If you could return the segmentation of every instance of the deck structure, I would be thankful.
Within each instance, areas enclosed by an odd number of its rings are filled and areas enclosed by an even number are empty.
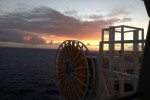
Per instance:
[[[102,84],[104,87],[104,84],[106,84],[104,88],[105,92],[105,97],[98,97],[101,98],[112,98],[122,96],[124,96],[135,92],[137,88],[138,78],[140,70],[142,55],[144,47],[145,40],[144,39],[144,29],[142,28],[128,26],[124,25],[119,25],[121,26],[111,26],[108,28],[102,29],[102,33],[101,38],[102,36],[99,47],[100,61],[96,61],[100,64],[97,65],[100,66],[101,74],[96,73],[102,77],[103,77],[103,83],[95,82],[98,84]]]
[[[102,37],[99,47],[99,52],[94,54],[91,54],[87,47],[82,42],[75,40],[67,40],[62,43],[59,47],[57,51],[56,60],[56,69],[57,85],[63,98],[67,99],[68,100],[102,100],[115,99],[119,97],[123,97],[127,95],[131,95],[132,93],[136,92],[137,88],[137,85],[139,77],[139,73],[141,68],[141,64],[144,47],[145,43],[144,36],[144,29],[142,28],[133,27],[129,26],[122,25],[120,26],[111,26],[108,28],[102,29],[101,37]]]

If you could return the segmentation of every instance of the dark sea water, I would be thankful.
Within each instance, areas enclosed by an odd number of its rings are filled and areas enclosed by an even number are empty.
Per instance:
[[[48,49],[38,49],[12,48],[8,48],[0,47],[0,100],[61,100],[61,99],[57,86],[56,87],[55,69],[54,65],[55,61],[56,50]]]

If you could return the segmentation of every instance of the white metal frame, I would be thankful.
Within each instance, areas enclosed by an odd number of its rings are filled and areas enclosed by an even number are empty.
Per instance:
[[[118,96],[122,96],[128,94],[130,94],[136,91],[137,85],[138,80],[139,70],[136,66],[140,67],[140,63],[138,62],[139,58],[137,57],[142,56],[142,50],[143,52],[145,40],[144,39],[144,29],[142,28],[133,27],[129,26],[121,25],[119,26],[111,26],[102,30],[102,38],[99,47],[100,48],[96,58],[97,59],[96,74],[96,86],[97,90],[96,91],[97,95],[97,99],[100,100],[111,98],[114,98],[116,94],[115,95],[114,86],[114,81],[118,80],[119,82],[119,92]],[[133,68],[133,74],[128,74],[123,71],[125,71],[124,67],[126,62],[125,61],[125,56],[129,56],[129,57],[133,58],[132,64]],[[130,92],[126,93],[124,91],[124,83],[125,79],[135,80],[134,81],[134,90]],[[119,70],[115,71],[114,68],[113,64],[114,62],[114,57],[117,56],[120,58],[120,59],[118,63]],[[124,33],[128,33],[129,32],[133,32],[133,40],[124,40]],[[133,43],[133,51],[125,51],[124,44],[127,43]],[[105,69],[104,66],[105,66],[103,63],[103,57],[108,57],[109,64],[108,69]],[[115,48],[115,43],[119,43],[121,44],[121,48],[119,52],[120,53],[116,53]],[[121,33],[121,40],[115,40],[115,35],[116,31],[117,33]],[[105,31],[107,31],[109,35],[108,41],[105,41]],[[104,48],[104,44],[108,44],[109,46],[108,51],[105,51]],[[141,43],[142,45],[142,49],[140,52],[139,49],[139,44],[137,43]],[[108,80],[105,79],[105,74],[109,75],[108,76]],[[139,31],[141,31],[141,40],[139,37]],[[117,78],[113,77],[115,76],[119,76]],[[119,31],[116,29],[120,28],[120,30]],[[124,29],[127,28],[128,28],[128,30]],[[105,81],[109,81],[109,85],[108,82]],[[107,82],[107,86],[106,84]]]

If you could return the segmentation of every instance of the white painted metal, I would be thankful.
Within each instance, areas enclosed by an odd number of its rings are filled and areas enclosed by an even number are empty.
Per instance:
[[[101,56],[100,59],[100,65],[95,67],[101,67],[102,65],[102,69],[101,72],[103,75],[100,74],[99,78],[100,77],[106,74],[108,76],[103,79],[107,82],[106,82],[108,90],[109,90],[110,98],[114,98],[116,95],[119,96],[126,94],[128,94],[124,92],[124,88],[125,80],[133,80],[134,88],[134,92],[136,89],[138,78],[138,73],[140,69],[139,57],[141,57],[141,55],[142,51],[139,51],[139,43],[143,44],[141,45],[143,51],[144,45],[144,41],[145,43],[144,36],[144,30],[141,28],[134,27],[122,25],[120,26],[112,26],[108,28],[103,29],[102,32],[102,39],[101,39],[99,52]],[[124,44],[127,43],[133,43],[133,51],[125,51]],[[128,32],[133,32],[133,40],[124,40],[124,33],[128,34]],[[117,81],[119,82],[119,93],[116,94],[115,90],[114,89],[114,82]],[[120,32],[121,36],[121,40],[115,40],[115,32]],[[121,48],[120,51],[116,51],[114,46],[117,43],[121,44]],[[107,31],[109,35],[109,37],[108,41],[105,41],[104,36],[105,38],[105,31]],[[105,68],[106,66],[103,61],[104,58],[107,59],[109,64],[108,65],[106,70]],[[108,51],[104,50],[104,44],[109,44]],[[131,74],[124,73],[128,70],[134,71],[133,72],[132,76]],[[139,31],[141,31],[141,33],[142,39],[139,39]],[[132,59],[132,61],[130,62],[126,61],[127,59],[128,58]],[[99,79],[96,84],[102,84]],[[120,31],[117,31],[116,28],[120,28]],[[130,30],[125,29],[127,28],[130,28]],[[99,98],[98,100],[100,100]]]

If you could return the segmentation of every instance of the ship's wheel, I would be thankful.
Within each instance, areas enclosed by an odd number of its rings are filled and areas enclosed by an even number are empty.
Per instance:
[[[95,69],[93,63],[90,53],[88,49],[84,44],[79,41],[73,40],[66,40],[60,45],[57,52],[56,61],[56,75],[59,89],[64,98],[68,100],[83,100],[86,96],[90,94],[90,93],[94,87],[95,83]]]

